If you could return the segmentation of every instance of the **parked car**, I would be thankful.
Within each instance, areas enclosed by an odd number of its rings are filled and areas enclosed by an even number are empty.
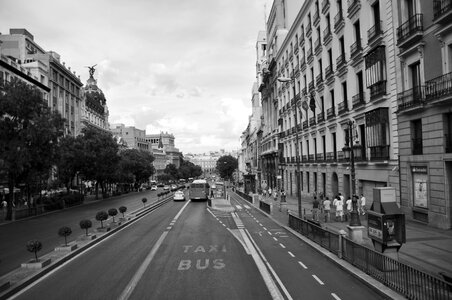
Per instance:
[[[175,201],[185,201],[185,196],[184,192],[180,191],[176,191],[174,195],[173,201],[174,200]]]
[[[170,186],[168,185],[164,185],[163,188],[163,190],[169,190],[170,188]]]
[[[157,185],[152,185],[150,189],[152,191],[156,191],[157,189]]]
[[[178,188],[178,186],[174,184],[172,184],[171,187],[171,191],[176,191]]]

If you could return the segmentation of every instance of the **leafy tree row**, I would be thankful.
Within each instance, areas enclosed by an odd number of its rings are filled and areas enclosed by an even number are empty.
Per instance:
[[[221,157],[217,160],[216,167],[218,173],[222,178],[232,180],[233,176],[232,176],[235,171],[237,170],[238,166],[238,159],[230,155],[226,155]]]
[[[84,128],[79,136],[73,137],[69,135],[64,136],[64,125],[65,121],[58,112],[52,111],[44,99],[40,90],[18,79],[13,78],[10,82],[1,83],[0,88],[0,182],[7,182],[9,190],[13,191],[15,186],[21,183],[27,188],[29,204],[31,190],[40,191],[42,182],[47,182],[51,173],[56,171],[58,179],[66,186],[68,191],[75,176],[81,176],[85,180],[96,181],[96,197],[98,197],[98,186],[104,194],[107,185],[113,183],[129,184],[146,182],[155,171],[152,163],[154,158],[150,153],[134,149],[119,151],[118,145],[111,133],[88,127]],[[13,202],[12,193],[7,194],[7,219],[11,219]]]
[[[192,162],[181,159],[180,167],[178,168],[173,164],[168,164],[164,170],[164,174],[158,176],[158,180],[162,182],[167,182],[173,180],[186,179],[192,177],[194,178],[202,175],[202,169],[199,165],[194,165]]]

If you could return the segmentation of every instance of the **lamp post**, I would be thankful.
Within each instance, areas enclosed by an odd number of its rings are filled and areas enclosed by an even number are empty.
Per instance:
[[[359,218],[359,214],[357,210],[357,201],[355,181],[355,150],[357,155],[359,150],[358,145],[354,146],[353,143],[353,132],[354,122],[349,119],[348,126],[348,146],[344,147],[344,151],[346,158],[350,158],[350,179],[351,183],[352,205],[352,210],[350,214],[350,221],[349,226],[362,226]]]
[[[296,183],[297,191],[298,213],[298,218],[302,218],[301,192],[300,187],[300,171],[299,150],[299,137],[296,107],[297,105],[295,101],[293,110],[294,116],[295,128],[296,146],[295,144],[296,154]],[[296,95],[295,82],[295,78],[278,77],[277,80],[282,83],[291,82],[293,86],[293,94],[294,100]]]

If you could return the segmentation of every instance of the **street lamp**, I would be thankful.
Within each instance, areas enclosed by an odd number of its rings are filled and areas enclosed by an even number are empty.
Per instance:
[[[298,212],[298,218],[302,218],[301,194],[300,185],[300,171],[299,150],[299,137],[297,117],[296,108],[297,104],[294,100],[294,109],[293,108],[295,126],[296,144],[295,148],[296,150],[296,172],[297,190]],[[295,78],[292,78],[280,77],[276,79],[279,80],[277,81],[284,83],[291,82],[293,86],[293,96],[295,100],[296,93],[295,84]]]
[[[362,226],[359,218],[359,214],[357,210],[357,205],[355,180],[355,156],[360,158],[361,147],[353,145],[353,134],[354,122],[349,119],[348,126],[348,144],[343,149],[346,159],[350,159],[350,171],[352,202],[352,210],[350,214],[350,221],[349,226]]]

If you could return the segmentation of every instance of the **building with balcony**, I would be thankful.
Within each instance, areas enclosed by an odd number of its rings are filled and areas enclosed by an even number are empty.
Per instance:
[[[148,152],[152,154],[152,148],[150,142],[146,138],[146,132],[133,126],[126,126],[123,124],[111,124],[110,130],[113,135],[121,138],[126,144],[129,149],[135,149],[144,151]]]
[[[7,57],[13,60],[41,83],[49,87],[50,91],[48,95],[48,105],[55,111],[59,112],[65,120],[64,129],[64,133],[74,136],[78,135],[81,129],[82,83],[77,75],[64,62],[60,62],[60,55],[52,51],[45,51],[34,41],[34,37],[30,32],[25,29],[10,29],[9,35],[0,34],[0,40],[2,43],[2,53]]]
[[[401,207],[407,218],[440,228],[448,229],[452,227],[452,81],[452,31],[450,27],[452,20],[452,1],[424,1],[404,0],[397,2],[398,8],[396,29],[398,59],[397,68],[399,72],[397,102],[398,114],[400,167]]]
[[[354,185],[356,192],[365,194],[368,204],[372,203],[374,187],[392,186],[399,190],[397,116],[396,112],[397,102],[396,74],[392,71],[396,64],[393,19],[393,6],[391,0],[353,1],[338,0],[334,2],[328,1],[307,0],[302,3],[294,0],[285,1],[275,0],[267,22],[268,60],[268,73],[264,74],[260,88],[263,110],[263,135],[262,142],[263,174],[271,162],[272,174],[277,170],[278,188],[284,188],[289,195],[296,195],[296,178],[300,178],[301,195],[311,196],[315,193],[332,197],[340,192],[348,198]],[[360,151],[356,159],[356,181],[351,183],[350,162],[342,150],[351,147]],[[353,121],[353,146],[349,143],[348,122]],[[299,57],[290,58],[292,52],[299,53]],[[280,77],[291,78],[283,82],[277,81]],[[296,173],[298,163],[301,171],[300,177]],[[304,63],[304,52],[309,59]],[[276,137],[270,132],[279,132]]]

